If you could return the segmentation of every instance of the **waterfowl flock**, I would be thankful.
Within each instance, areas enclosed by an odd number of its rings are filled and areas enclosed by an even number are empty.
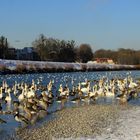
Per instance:
[[[110,79],[106,76],[102,76],[97,80],[93,80],[85,78],[86,79],[77,83],[76,83],[74,79],[72,78],[69,79],[65,78],[65,82],[58,84],[60,85],[56,87],[54,79],[50,79],[50,80],[47,85],[42,84],[40,79],[34,80],[33,78],[30,84],[24,81],[19,82],[15,81],[11,84],[9,86],[8,81],[9,80],[3,80],[0,86],[0,116],[8,114],[12,115],[14,117],[15,121],[19,122],[22,124],[28,125],[36,123],[37,121],[43,118],[48,114],[50,113],[49,110],[55,103],[56,108],[60,103],[62,109],[66,105],[64,104],[69,103],[78,105],[82,103],[94,104],[98,103],[98,100],[103,99],[111,99],[112,101],[120,104],[123,105],[132,100],[139,98],[140,86],[140,82],[138,79],[137,81],[133,79],[131,75],[129,75],[124,78],[115,78]],[[4,120],[0,117],[0,123],[9,123],[5,120]]]

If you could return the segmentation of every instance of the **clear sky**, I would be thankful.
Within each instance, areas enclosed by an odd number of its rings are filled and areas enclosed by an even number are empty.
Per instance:
[[[88,43],[92,46],[93,50],[101,49],[102,48],[107,49],[111,49],[115,50],[122,47],[126,48],[130,48],[140,50],[140,0],[0,0],[0,35],[3,35],[8,38],[10,45],[17,48],[21,48],[25,46],[31,46],[32,41],[33,41],[42,33],[48,37],[52,37],[60,39],[69,40],[76,40],[77,44],[84,43]]]

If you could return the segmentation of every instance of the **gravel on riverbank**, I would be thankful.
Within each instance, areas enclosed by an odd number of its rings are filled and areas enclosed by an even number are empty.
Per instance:
[[[100,135],[104,132],[105,132],[107,128],[110,128],[115,126],[116,119],[118,118],[119,114],[119,110],[117,106],[113,105],[86,105],[84,106],[69,108],[64,109],[55,113],[56,117],[53,121],[51,121],[47,122],[40,127],[31,129],[27,129],[23,130],[17,132],[18,137],[21,139],[26,140],[24,139],[33,140],[37,139],[40,140],[62,139],[66,138],[71,139],[86,137],[93,138],[96,136]]]

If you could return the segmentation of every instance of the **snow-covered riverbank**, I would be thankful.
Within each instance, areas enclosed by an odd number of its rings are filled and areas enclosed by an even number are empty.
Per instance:
[[[22,71],[26,72],[30,71],[35,72],[42,71],[51,72],[55,72],[72,71],[87,71],[104,70],[131,70],[138,69],[138,66],[137,68],[133,65],[126,65],[108,64],[103,64],[85,63],[72,63],[56,62],[38,61],[29,61],[11,60],[4,60],[0,59],[0,71],[6,71],[6,70],[10,72],[22,72]]]

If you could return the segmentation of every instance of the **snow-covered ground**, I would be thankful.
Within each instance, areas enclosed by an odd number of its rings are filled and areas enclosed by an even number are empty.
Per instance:
[[[131,109],[122,111],[120,116],[118,120],[117,119],[117,124],[115,125],[113,129],[112,128],[108,128],[107,131],[107,133],[102,134],[102,135],[95,138],[97,140],[140,140],[140,107],[134,107]]]
[[[53,69],[62,69],[66,70],[68,69],[79,70],[88,69],[86,70],[93,69],[97,69],[95,70],[104,69],[121,69],[125,68],[128,69],[132,69],[135,67],[132,65],[124,65],[108,64],[103,64],[87,63],[69,63],[59,62],[55,62],[39,61],[29,61],[13,60],[4,60],[0,59],[0,66],[4,66],[8,69],[13,70],[15,70],[18,65],[23,65],[28,69],[33,68],[37,68],[44,69],[42,68]]]

